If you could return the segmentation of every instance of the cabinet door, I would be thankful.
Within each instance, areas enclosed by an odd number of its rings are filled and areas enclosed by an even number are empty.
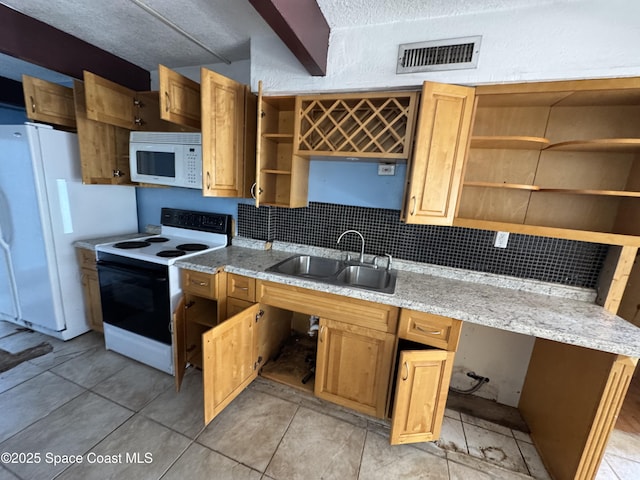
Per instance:
[[[244,193],[244,146],[245,86],[221,75],[203,68],[201,72],[202,126],[203,186],[203,196],[241,197]]]
[[[73,90],[75,105],[75,113],[81,163],[82,179],[84,184],[105,184],[132,185],[130,174],[129,159],[129,130],[89,119],[86,110],[85,91],[83,82],[75,80]]]
[[[179,391],[184,377],[187,362],[186,357],[186,336],[185,331],[186,327],[185,314],[185,297],[182,296],[176,309],[173,314],[172,335],[175,383],[176,391]]]
[[[103,320],[102,315],[100,291],[98,274],[96,270],[88,269],[81,269],[86,281],[85,299],[88,303],[89,319],[90,325],[92,329],[103,333]]]
[[[408,223],[451,225],[454,218],[459,197],[473,114],[475,93],[473,88],[429,82],[425,82],[423,86],[413,154],[411,162],[409,178],[403,210],[403,219]]]
[[[26,108],[26,112],[29,119],[71,128],[76,128],[75,111],[73,92],[72,88],[67,87],[25,75],[22,75],[22,82]]]
[[[85,89],[86,112],[88,119],[128,129],[136,129],[140,124],[135,122],[138,115],[136,92],[133,90],[101,77],[90,72],[84,71],[83,74]]]
[[[328,319],[321,318],[316,367],[315,394],[324,399],[380,418],[384,418],[395,335]]]
[[[398,370],[390,439],[391,445],[432,441],[439,439],[454,360],[454,352],[438,350],[401,352]]]
[[[245,310],[206,332],[202,336],[203,363],[204,413],[205,424],[207,424],[216,416],[257,377],[258,347],[257,320],[261,305],[255,304]]]
[[[200,130],[201,126],[201,104],[200,85],[196,82],[168,68],[163,65],[159,65],[160,109],[160,115],[162,119],[174,123],[195,128]]]
[[[256,141],[256,163],[255,182],[251,189],[251,195],[255,200],[255,206],[260,208],[261,195],[264,190],[261,185],[262,183],[262,179],[263,157],[267,154],[263,149],[265,148],[263,136],[262,137],[263,128],[264,106],[262,81],[260,80],[258,84],[257,109],[256,116],[256,130],[257,134]]]

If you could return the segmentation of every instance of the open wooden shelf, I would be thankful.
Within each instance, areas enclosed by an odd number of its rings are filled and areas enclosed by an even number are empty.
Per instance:
[[[471,148],[490,149],[540,150],[545,148],[551,143],[548,139],[540,137],[524,136],[474,136],[471,140]]]
[[[492,182],[472,181],[467,182],[463,182],[465,187],[473,187],[496,188],[522,190],[537,191],[541,190],[539,186],[533,185],[523,184],[501,183]]]
[[[581,195],[611,196],[616,197],[625,197],[640,198],[640,192],[634,191],[601,190],[589,189],[560,189],[544,188],[540,188],[539,191],[541,192],[560,193],[564,194]]]
[[[286,175],[291,175],[291,171],[289,170],[268,169],[261,169],[261,172],[267,174]]]
[[[545,150],[584,152],[607,152],[611,153],[640,152],[640,138],[610,138],[608,139],[603,139],[581,140],[561,142],[549,145]]]
[[[520,190],[540,192],[557,193],[577,195],[587,195],[604,196],[623,197],[640,198],[640,192],[636,191],[614,190],[592,189],[572,189],[550,188],[544,188],[536,185],[504,183],[475,181],[464,182],[464,187],[494,188],[499,189],[503,189]]]
[[[293,143],[293,134],[283,133],[263,133],[262,138],[270,140],[275,142],[282,143]]]

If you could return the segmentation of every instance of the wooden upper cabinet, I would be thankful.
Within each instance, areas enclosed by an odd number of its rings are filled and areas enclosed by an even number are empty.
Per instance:
[[[390,440],[391,445],[431,441],[439,439],[443,419],[455,354],[451,352],[438,350],[401,351],[398,367]]]
[[[163,120],[178,124],[192,127],[199,130],[201,129],[201,95],[200,84],[168,68],[163,65],[159,65],[159,85],[160,115]]]
[[[258,92],[257,118],[256,175],[256,185],[253,195],[256,200],[256,206],[264,205],[295,208],[308,206],[308,186],[309,156],[294,155],[295,119],[294,113],[295,103],[295,96],[264,96],[262,88],[262,81],[259,81]]]
[[[129,130],[89,119],[87,115],[84,85],[81,81],[75,79],[73,91],[75,103],[75,110],[81,165],[82,179],[84,184],[99,184],[132,185],[129,164]]]
[[[76,128],[75,110],[73,92],[72,88],[50,82],[29,76],[23,75],[22,80],[27,117],[32,120],[74,129]]]
[[[87,119],[131,130],[158,131],[193,131],[193,129],[162,120],[160,116],[159,92],[155,91],[138,92],[101,77],[90,72],[84,71],[85,96]]]
[[[201,73],[202,128],[203,182],[203,195],[208,196],[237,197],[248,197],[255,173],[255,133],[256,99],[246,86],[212,71],[202,68]]]
[[[460,192],[473,115],[475,93],[473,88],[429,82],[424,82],[415,137],[415,141],[403,211],[403,219],[408,223],[417,223],[443,225],[452,225]]]
[[[87,119],[97,121],[107,124],[129,129],[138,129],[141,125],[143,120],[138,114],[138,106],[134,103],[139,101],[136,97],[136,92],[133,90],[89,72],[83,71]]]

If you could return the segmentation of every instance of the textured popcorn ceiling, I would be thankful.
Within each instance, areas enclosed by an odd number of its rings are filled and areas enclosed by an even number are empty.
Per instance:
[[[573,2],[581,0],[317,0],[320,7],[328,22],[332,28],[350,28],[367,25],[373,25],[442,17],[464,15],[483,12],[513,10],[521,8],[541,6]]]
[[[172,30],[130,0],[2,0],[0,3],[53,26],[149,70],[156,70],[159,63],[173,68],[221,62],[216,57]],[[249,59],[249,38],[265,33],[269,28],[247,0],[140,0],[166,17],[220,55],[232,61]],[[438,17],[565,3],[578,0],[317,0],[331,28],[337,29]]]

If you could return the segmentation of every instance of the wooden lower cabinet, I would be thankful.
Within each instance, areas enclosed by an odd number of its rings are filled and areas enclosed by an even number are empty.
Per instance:
[[[204,404],[204,420],[206,425],[214,418],[256,378],[262,367],[275,357],[291,334],[292,318],[321,312],[313,392],[320,398],[378,418],[387,418],[389,393],[393,386],[394,355],[399,351],[390,443],[397,444],[432,441],[439,437],[453,364],[454,351],[459,335],[459,328],[447,328],[458,321],[452,319],[423,317],[421,313],[403,310],[400,316],[418,325],[435,322],[448,332],[447,345],[452,345],[452,350],[439,350],[429,343],[443,341],[426,337],[422,343],[398,341],[396,334],[398,308],[290,286],[256,280],[255,303],[228,295],[214,299],[191,294],[187,283],[182,301],[174,315],[173,336],[175,346],[176,384],[179,388],[187,362],[201,367],[203,372]],[[228,274],[225,284],[229,292],[239,291],[243,297],[245,282],[254,280]],[[272,373],[268,376],[287,383],[299,380],[290,376],[275,377]],[[226,317],[217,316],[219,302],[226,304]],[[414,336],[411,327],[397,333],[401,337]],[[200,282],[195,282],[193,288],[200,288]]]
[[[400,353],[396,385],[390,440],[391,445],[432,441],[439,439],[442,424],[455,353],[450,351],[434,350],[404,351]]]
[[[206,332],[202,336],[203,360],[204,416],[205,425],[209,423],[217,415],[257,377],[258,371],[258,324],[260,313],[260,304],[255,304]]]
[[[316,366],[315,395],[324,399],[382,419],[385,414],[395,335],[321,317]]]
[[[96,266],[95,252],[85,249],[78,248],[76,251],[81,273],[81,280],[86,319],[92,330],[103,332],[103,322],[98,274]]]

